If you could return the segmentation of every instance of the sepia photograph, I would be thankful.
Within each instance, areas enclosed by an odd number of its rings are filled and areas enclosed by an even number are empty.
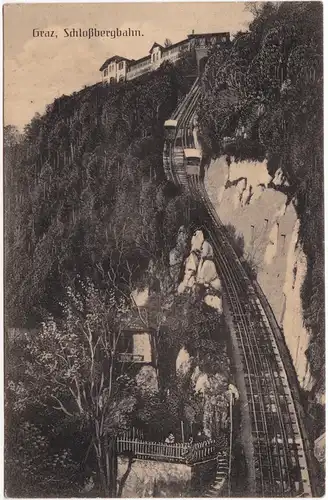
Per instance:
[[[281,497],[313,498],[325,495],[325,322],[323,115],[323,3],[315,1],[217,2],[82,3],[10,3],[3,5],[4,73],[3,117],[4,325],[4,496],[11,498]]]

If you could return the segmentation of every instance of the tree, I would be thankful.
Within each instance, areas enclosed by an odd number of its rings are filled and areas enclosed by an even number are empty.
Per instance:
[[[40,497],[46,495],[61,494],[65,495],[69,494],[73,496],[77,486],[76,478],[78,476],[79,464],[72,460],[71,450],[67,449],[56,450],[52,450],[47,436],[43,433],[40,425],[36,425],[28,421],[23,421],[16,427],[15,432],[10,433],[6,441],[5,454],[6,458],[5,463],[5,478],[6,492],[9,496]]]
[[[98,475],[103,495],[109,497],[116,496],[116,477],[117,473],[115,440],[118,434],[128,428],[131,415],[135,407],[136,399],[132,380],[118,372],[115,361],[122,332],[118,319],[127,311],[123,300],[116,301],[113,291],[98,291],[89,280],[85,285],[81,284],[81,291],[67,289],[67,301],[63,305],[63,319],[55,321],[51,318],[44,322],[40,333],[26,333],[26,343],[29,359],[26,363],[22,379],[15,382],[9,381],[9,388],[17,408],[23,409],[32,403],[59,412],[69,422],[74,422],[89,435],[91,447],[95,453]]]
[[[146,267],[153,252],[160,253],[161,247],[156,228],[166,209],[166,202],[159,210],[154,203],[151,213],[143,209],[145,191],[155,193],[165,178],[162,164],[163,122],[170,115],[176,104],[177,95],[184,95],[188,88],[183,70],[176,65],[170,65],[120,86],[93,86],[67,96],[61,96],[48,106],[44,115],[34,117],[16,145],[15,141],[16,131],[10,127],[6,129],[5,167],[6,203],[6,309],[9,326],[36,326],[48,311],[55,317],[61,314],[58,305],[77,274],[84,278],[88,276],[95,282],[102,279],[97,273],[97,264],[102,265],[107,273],[108,261],[117,271],[119,276],[124,275],[122,263],[139,263],[140,272]],[[124,256],[116,247],[117,234],[123,238]]]

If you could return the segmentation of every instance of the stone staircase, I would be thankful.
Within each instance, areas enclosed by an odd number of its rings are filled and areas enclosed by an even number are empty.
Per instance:
[[[229,469],[229,461],[228,456],[225,457],[219,456],[217,460],[217,465],[218,463],[216,475],[214,480],[208,488],[203,496],[206,497],[210,497],[214,498],[220,496],[227,496],[228,475]]]

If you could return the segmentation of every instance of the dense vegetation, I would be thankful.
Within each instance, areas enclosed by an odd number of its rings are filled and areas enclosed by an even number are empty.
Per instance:
[[[324,302],[323,201],[323,41],[322,3],[317,2],[271,2],[252,5],[254,18],[247,31],[238,33],[231,44],[225,51],[215,50],[210,57],[204,74],[202,99],[199,108],[199,117],[204,148],[211,157],[225,154],[236,159],[267,160],[269,173],[273,175],[280,168],[289,187],[283,186],[289,201],[293,200],[300,222],[299,238],[308,260],[308,268],[302,291],[302,297],[305,323],[312,333],[312,340],[307,353],[312,373],[322,390],[324,378]]]
[[[12,125],[5,128],[6,312],[7,335],[6,348],[6,492],[13,496],[78,496],[90,477],[95,484],[92,495],[112,497],[116,495],[117,472],[115,438],[133,425],[144,431],[146,438],[163,439],[171,430],[178,438],[182,421],[188,433],[202,427],[204,412],[204,399],[196,394],[189,373],[179,378],[175,370],[175,360],[180,348],[185,347],[195,359],[191,371],[197,366],[205,373],[223,372],[221,391],[225,392],[228,373],[225,332],[222,318],[197,301],[183,296],[176,303],[173,298],[177,277],[169,279],[169,252],[175,244],[179,226],[189,224],[186,206],[193,207],[196,202],[165,179],[162,162],[163,138],[163,123],[189,89],[195,75],[194,58],[187,55],[176,65],[164,64],[158,71],[132,82],[112,86],[97,85],[55,100],[41,117],[37,114],[21,135]],[[149,286],[155,307],[150,313],[155,333],[152,340],[160,391],[152,391],[146,383],[138,385],[134,366],[127,367],[124,376],[117,361],[118,343],[127,320],[134,314],[130,294],[135,288]],[[223,409],[227,403],[223,394],[221,401]]]
[[[23,136],[19,136],[13,127],[6,127],[5,144],[6,166],[5,178],[6,196],[5,218],[6,226],[6,313],[8,326],[35,325],[47,313],[60,314],[59,302],[66,288],[78,277],[82,280],[88,276],[99,284],[109,277],[120,287],[138,277],[150,259],[165,254],[183,220],[183,205],[174,187],[166,184],[162,167],[163,123],[189,88],[190,82],[185,76],[192,73],[192,62],[186,57],[177,68],[166,64],[153,74],[125,84],[106,86],[99,84],[69,96],[63,96],[48,106],[45,115],[35,117],[25,129]]]
[[[92,471],[96,471],[95,481],[99,487],[98,494],[108,496],[115,494],[116,480],[114,440],[117,434],[131,425],[131,414],[148,405],[133,379],[115,372],[116,341],[120,334],[120,316],[129,314],[131,291],[143,280],[150,261],[159,263],[163,273],[167,275],[169,251],[175,243],[178,228],[186,222],[186,195],[165,180],[162,163],[163,123],[190,87],[195,69],[193,57],[185,56],[176,67],[166,63],[158,70],[135,81],[111,86],[97,85],[55,100],[42,116],[37,115],[20,135],[13,126],[7,126],[5,132],[5,185],[6,324],[19,330],[9,330],[6,346],[7,369],[6,428],[6,483],[8,495],[19,496],[29,494],[38,496],[61,495],[76,496]],[[21,327],[29,328],[26,336],[21,333]],[[147,424],[150,417],[143,417]]]

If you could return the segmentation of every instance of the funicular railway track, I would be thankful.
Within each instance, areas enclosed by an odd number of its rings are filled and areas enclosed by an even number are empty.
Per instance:
[[[234,251],[212,207],[208,205],[207,195],[201,183],[193,180],[190,185],[195,195],[201,196],[208,210],[209,217],[204,222],[204,229],[213,247],[216,264],[223,279],[225,292],[232,315],[244,370],[246,387],[252,425],[252,439],[254,450],[256,495],[289,496],[312,496],[310,481],[302,437],[294,404],[287,377],[274,336],[264,310],[244,269]]]
[[[183,163],[183,144],[188,142],[187,136],[189,128],[190,115],[195,110],[200,92],[199,83],[199,79],[197,78],[192,86],[190,91],[172,115],[172,119],[177,120],[177,126],[181,133],[175,138],[174,142],[166,143],[164,149],[163,160],[166,177],[176,184],[179,184],[188,187],[188,182]]]
[[[299,422],[299,413],[295,407],[301,404],[294,399],[269,316],[265,306],[259,299],[254,287],[232,246],[221,222],[207,194],[202,180],[198,176],[188,177],[183,167],[183,148],[193,147],[192,124],[199,94],[196,85],[192,88],[190,98],[185,100],[179,110],[177,132],[174,143],[170,147],[170,168],[172,172],[172,180],[190,190],[194,197],[202,203],[207,215],[202,222],[203,229],[214,250],[214,259],[223,281],[224,291],[231,314],[242,361],[251,425],[255,479],[255,495],[260,496],[312,497],[314,492],[310,482],[308,463],[304,444],[308,445]],[[177,141],[181,136],[181,146]]]

